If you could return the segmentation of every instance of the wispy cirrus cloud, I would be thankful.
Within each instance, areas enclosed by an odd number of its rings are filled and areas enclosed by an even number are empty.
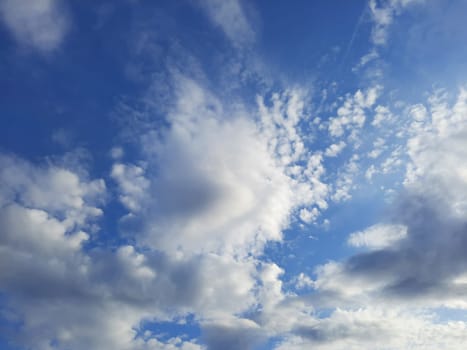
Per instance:
[[[254,28],[245,12],[244,5],[241,0],[228,0],[224,1],[220,0],[199,0],[198,2],[201,7],[206,13],[212,22],[221,29],[227,37],[235,46],[240,47],[253,43],[255,39],[255,33]]]

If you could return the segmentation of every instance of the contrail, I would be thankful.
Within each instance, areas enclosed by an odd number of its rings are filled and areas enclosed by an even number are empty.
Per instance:
[[[367,11],[367,2],[366,2],[353,31],[351,38],[348,44],[340,65],[339,66],[339,71],[341,71],[342,67],[346,61],[352,47],[356,38],[358,32],[363,22],[364,17]]]

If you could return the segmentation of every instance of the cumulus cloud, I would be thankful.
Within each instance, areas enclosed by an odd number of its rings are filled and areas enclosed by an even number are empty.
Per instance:
[[[451,322],[443,324],[433,322],[433,315],[412,313],[398,309],[386,310],[376,307],[352,310],[337,309],[327,320],[317,320],[314,325],[296,328],[296,334],[287,338],[275,350],[291,350],[309,348],[322,350],[367,349],[435,349],[442,348],[460,350],[465,339],[464,333],[467,326],[462,322]]]
[[[373,119],[371,123],[372,126],[379,127],[387,123],[392,121],[393,117],[389,109],[385,106],[378,105],[375,109],[375,114]]]
[[[329,134],[334,137],[340,137],[348,130],[357,130],[363,127],[366,120],[366,115],[365,111],[374,105],[381,91],[381,86],[375,86],[365,91],[358,90],[353,96],[348,94],[342,106],[338,108],[336,117],[329,118]]]
[[[95,224],[102,211],[99,207],[104,203],[106,188],[102,179],[92,180],[69,169],[50,164],[37,165],[9,155],[1,155],[0,188],[0,263],[2,267],[0,274],[0,289],[9,296],[8,302],[21,326],[12,336],[16,343],[29,348],[40,349],[50,349],[51,341],[58,346],[73,349],[89,348],[94,349],[169,349],[173,348],[200,349],[198,345],[187,340],[180,340],[167,343],[153,338],[138,338],[136,329],[144,318],[162,316],[167,305],[196,309],[219,302],[201,284],[206,275],[213,276],[217,273],[220,277],[227,270],[225,262],[211,260],[198,269],[197,260],[176,262],[160,254],[144,255],[133,246],[121,246],[114,252],[86,246],[96,240]],[[239,293],[240,284],[235,284],[231,301],[236,302],[235,307],[241,307],[241,303],[233,296]],[[189,290],[189,294],[178,291],[184,282]],[[240,274],[233,269],[230,275],[239,280]],[[200,276],[191,280],[186,276]],[[240,269],[248,275],[249,269]],[[218,266],[222,271],[212,269]]]
[[[176,90],[175,102],[167,117],[171,126],[162,132],[162,137],[157,136],[161,131],[149,131],[142,139],[142,148],[148,160],[146,177],[150,183],[150,188],[145,192],[151,199],[151,203],[142,214],[146,243],[167,251],[189,254],[208,252],[248,255],[252,252],[259,252],[267,241],[281,239],[283,229],[288,226],[293,210],[317,205],[321,208],[326,207],[327,186],[320,180],[324,170],[319,170],[321,160],[315,157],[305,158],[313,155],[306,152],[298,125],[305,116],[302,92],[290,90],[273,96],[270,102],[258,96],[257,105],[253,110],[223,103],[210,91],[198,82],[178,74],[174,79]],[[130,183],[137,184],[134,175]]]
[[[430,98],[428,105],[416,104],[407,108],[411,127],[404,149],[409,159],[403,191],[393,208],[392,220],[349,234],[348,245],[360,249],[344,261],[327,263],[316,268],[313,276],[301,272],[292,282],[293,292],[283,280],[285,270],[272,261],[265,261],[264,248],[269,241],[281,242],[284,231],[297,219],[312,225],[327,207],[329,200],[337,202],[351,199],[363,157],[354,153],[337,171],[329,185],[324,161],[341,153],[365,125],[368,112],[375,107],[381,88],[377,86],[346,95],[336,115],[324,127],[335,143],[322,150],[311,150],[302,125],[309,125],[307,92],[297,88],[256,96],[254,106],[226,102],[200,82],[175,72],[169,85],[176,90],[166,110],[163,126],[145,128],[138,142],[141,161],[125,162],[123,149],[112,149],[113,166],[108,170],[110,189],[102,179],[90,179],[87,174],[53,163],[35,164],[9,155],[0,155],[0,266],[0,286],[21,323],[16,341],[27,348],[48,349],[55,346],[70,349],[182,349],[187,350],[254,349],[269,338],[276,339],[275,349],[373,349],[382,338],[386,349],[410,348],[419,349],[453,348],[465,340],[466,322],[437,322],[435,308],[466,309],[467,280],[465,251],[466,177],[466,129],[467,93],[462,90],[453,106],[441,91]],[[115,188],[115,195],[129,213],[122,221],[122,241],[114,240],[110,248],[100,245],[97,221],[104,213],[108,190]],[[167,338],[145,327],[145,322],[182,320],[189,314],[202,329],[199,341],[182,335]],[[376,106],[373,127],[386,125],[394,117],[388,107]],[[379,158],[387,140],[375,137],[369,157]],[[401,160],[396,150],[382,163],[382,173]],[[334,140],[349,135],[348,140]]]
[[[310,96],[305,89],[291,88],[250,96],[250,106],[231,97],[223,98],[204,81],[180,74],[173,67],[162,106],[157,114],[164,122],[137,124],[137,140],[128,154],[118,147],[109,151],[113,164],[106,172],[107,180],[91,178],[89,174],[53,161],[35,163],[9,155],[0,154],[0,290],[17,326],[10,336],[19,345],[30,349],[201,350],[253,350],[269,340],[271,349],[459,349],[466,340],[466,322],[440,319],[438,309],[465,310],[467,289],[466,226],[467,92],[462,89],[453,105],[442,91],[433,95],[426,104],[413,104],[403,111],[410,117],[406,145],[391,147],[389,138],[380,130],[392,128],[397,108],[377,104],[382,88],[375,86],[344,95],[329,122],[309,117]],[[348,235],[349,257],[341,261],[331,261],[293,277],[264,251],[269,242],[283,242],[284,231],[294,225],[315,224],[330,203],[350,200],[363,166],[368,178],[402,165],[401,153],[408,154],[403,190],[392,207],[391,218]],[[41,0],[31,5],[6,0],[0,3],[4,20],[19,42],[47,53],[59,47],[68,27],[59,2]],[[241,1],[206,0],[198,2],[214,24],[220,28],[237,49],[254,42],[254,31]],[[374,23],[373,44],[384,45],[394,15],[414,1],[393,0],[385,2],[369,1]],[[160,334],[157,322],[183,322],[190,319],[201,329],[199,340],[183,334]],[[380,134],[368,138],[371,149],[358,153],[359,139],[373,111],[375,115],[368,129]],[[327,166],[344,156],[343,149],[356,150],[331,174]],[[361,67],[380,57],[375,48],[359,62]],[[107,200],[118,200],[124,207],[107,214]],[[315,142],[313,132],[316,126],[331,143]],[[379,165],[364,163],[388,155]],[[151,100],[153,107],[161,101]]]
[[[111,176],[118,184],[120,194],[119,199],[124,206],[131,211],[135,212],[140,210],[141,206],[144,202],[145,193],[148,189],[150,184],[144,175],[144,169],[139,166],[129,164],[127,165],[120,163],[115,163],[112,168],[111,172]]]
[[[284,287],[284,270],[275,263],[261,260],[265,242],[278,241],[294,215],[310,224],[327,205],[327,199],[345,200],[354,186],[352,177],[359,169],[359,155],[352,156],[332,189],[324,181],[323,152],[311,152],[305,148],[300,124],[306,117],[303,92],[291,90],[273,95],[270,99],[258,97],[255,109],[232,108],[199,83],[178,75],[176,99],[167,117],[170,122],[164,131],[148,131],[140,140],[145,162],[129,164],[116,160],[110,173],[120,200],[140,223],[130,241],[110,249],[92,245],[96,236],[95,221],[101,216],[107,189],[103,181],[55,164],[36,164],[11,156],[1,155],[0,186],[0,263],[5,267],[0,273],[0,288],[13,297],[9,301],[23,323],[18,334],[18,343],[40,349],[48,349],[50,342],[73,350],[82,348],[117,349],[203,349],[198,340],[181,337],[165,338],[144,328],[144,322],[181,319],[192,314],[201,327],[201,339],[209,349],[253,349],[271,337],[279,339],[276,349],[313,347],[318,349],[373,348],[376,339],[389,339],[388,348],[435,349],[444,346],[455,349],[465,338],[465,322],[436,322],[436,308],[465,309],[466,272],[465,205],[466,172],[464,168],[467,94],[463,89],[452,106],[442,91],[431,97],[427,106],[417,105],[408,108],[415,124],[406,145],[409,159],[404,191],[393,210],[393,222],[375,225],[350,235],[347,243],[361,250],[346,260],[319,265],[312,277],[302,273],[293,281],[298,295]],[[425,341],[429,331],[432,336],[430,345]]]
[[[389,247],[406,236],[407,232],[405,227],[401,225],[389,225],[379,224],[370,227],[362,231],[356,232],[351,234],[348,239],[348,244],[355,247],[363,247],[371,249],[381,249],[387,247]]]
[[[4,24],[10,31],[19,44],[29,48],[32,48],[44,53],[50,52],[58,48],[61,44],[69,28],[69,20],[63,5],[60,0],[37,0],[33,1],[21,0],[4,0],[0,2],[0,11]]]
[[[445,92],[437,92],[430,98],[428,108],[418,104],[409,108],[415,124],[407,141],[409,159],[404,190],[392,209],[393,224],[378,224],[350,235],[348,241],[349,245],[366,249],[341,262],[330,262],[315,269],[316,278],[308,283],[316,292],[304,298],[319,309],[332,307],[334,311],[329,316],[316,318],[311,326],[297,325],[292,335],[279,348],[301,348],[312,345],[319,349],[364,348],[374,348],[374,341],[383,337],[388,348],[435,349],[441,347],[460,349],[466,338],[462,333],[466,326],[464,321],[447,320],[439,321],[436,314],[440,307],[450,310],[465,310],[467,303],[465,298],[467,263],[463,252],[466,245],[465,196],[467,190],[464,164],[466,144],[465,140],[467,100],[465,89],[461,89],[455,102],[451,105]]]
[[[87,203],[99,203],[103,199],[102,194],[105,190],[105,183],[101,179],[87,182],[81,180],[79,175],[68,169],[57,166],[45,167],[37,167],[26,161],[12,156],[0,154],[0,160],[2,167],[0,174],[2,180],[0,187],[0,205],[5,206],[15,200],[26,208],[44,210],[56,216],[62,216],[66,218],[63,223],[68,228],[84,224],[88,217],[96,217],[102,215],[102,210],[95,206]]]
[[[146,334],[142,325],[147,320],[173,320],[193,313],[201,326],[204,340],[209,349],[225,348],[240,349],[252,348],[276,332],[290,327],[269,319],[265,312],[275,313],[277,304],[284,302],[281,278],[283,270],[275,264],[260,261],[267,241],[279,241],[295,214],[307,220],[306,211],[317,217],[327,206],[328,187],[321,179],[325,172],[322,154],[305,150],[300,125],[307,117],[305,106],[306,93],[299,90],[287,90],[267,98],[259,97],[252,108],[227,105],[199,82],[176,74],[173,107],[167,111],[167,128],[148,131],[139,139],[144,162],[124,163],[119,154],[108,177],[118,185],[107,188],[102,179],[90,180],[85,173],[54,164],[36,164],[10,156],[1,156],[0,215],[2,233],[0,242],[2,270],[0,284],[2,290],[13,296],[9,302],[23,324],[17,334],[19,344],[47,350],[49,342],[71,349],[202,349],[196,341],[183,338],[162,339],[156,334]],[[102,216],[108,189],[115,188],[118,198],[131,215],[125,215],[122,235],[125,241],[110,248],[101,245],[96,218]],[[256,317],[243,317],[250,312]]]
[[[325,151],[325,156],[330,157],[335,157],[339,155],[345,147],[346,145],[347,144],[343,141],[338,142],[340,143],[336,143],[329,146]]]

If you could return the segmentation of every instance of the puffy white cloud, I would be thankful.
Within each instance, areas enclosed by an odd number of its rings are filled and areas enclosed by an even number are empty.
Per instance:
[[[150,182],[150,189],[145,191],[152,201],[140,218],[144,222],[147,244],[172,253],[192,254],[208,252],[246,255],[259,252],[268,240],[281,240],[283,229],[287,227],[293,212],[301,208],[316,205],[323,209],[326,205],[327,186],[320,180],[323,172],[321,160],[306,152],[298,124],[306,117],[304,110],[304,93],[295,90],[273,95],[270,102],[258,97],[258,106],[252,109],[224,104],[211,92],[199,83],[185,77],[176,75],[173,82],[176,87],[175,101],[167,117],[171,126],[162,131],[149,132],[143,137],[142,145],[147,161],[146,177]]]
[[[429,100],[429,109],[419,104],[409,107],[408,110],[413,119],[409,124],[416,123],[410,132],[406,147],[409,160],[404,190],[391,211],[394,224],[377,224],[362,231],[351,234],[347,240],[350,245],[367,249],[341,262],[330,261],[314,270],[316,278],[307,284],[315,289],[313,293],[302,298],[314,306],[318,315],[320,310],[334,309],[329,315],[316,317],[308,325],[296,324],[291,328],[290,335],[278,348],[291,349],[312,346],[318,349],[339,349],[348,348],[371,349],[384,338],[382,349],[397,349],[401,348],[430,349],[445,348],[460,349],[466,338],[464,332],[467,322],[451,319],[449,310],[465,310],[467,303],[465,296],[467,263],[463,253],[467,238],[465,234],[465,196],[467,188],[464,165],[466,142],[465,131],[467,127],[467,94],[462,88],[454,104],[448,103],[448,96],[442,92],[435,93]],[[447,314],[442,319],[438,314],[440,308],[447,308]]]
[[[336,117],[329,118],[329,134],[334,137],[339,137],[343,135],[345,131],[362,128],[366,120],[366,115],[365,111],[374,105],[381,91],[381,86],[374,86],[365,91],[358,90],[354,95],[347,95],[345,100],[342,106],[338,108]]]
[[[378,158],[384,150],[386,148],[385,143],[386,142],[382,137],[378,137],[373,143],[373,149],[368,153],[368,157],[371,158]]]
[[[425,106],[422,104],[418,104],[411,106],[409,109],[409,113],[412,118],[415,122],[422,122],[426,119],[427,115],[427,111]]]
[[[160,340],[153,336],[149,335],[142,340],[138,339],[137,344],[133,345],[138,349],[147,350],[202,350],[206,348],[200,345],[194,341],[186,340],[180,337],[175,337],[171,338],[166,341]]]
[[[359,156],[356,152],[345,164],[340,172],[338,172],[337,178],[334,184],[333,192],[331,195],[331,199],[336,202],[339,202],[349,200],[352,196],[351,192],[356,188],[355,179],[360,170],[359,161]]]
[[[273,263],[265,263],[260,260],[265,242],[281,240],[283,230],[288,227],[293,215],[310,211],[314,217],[327,207],[328,186],[321,180],[325,172],[322,153],[305,150],[299,123],[308,118],[304,107],[306,94],[298,90],[288,90],[266,99],[258,97],[256,106],[250,108],[227,105],[199,83],[182,76],[175,76],[176,92],[172,107],[167,114],[168,127],[163,130],[149,130],[140,138],[144,162],[126,164],[118,160],[109,172],[120,200],[130,212],[123,221],[125,245],[114,244],[112,248],[102,246],[93,220],[104,212],[99,208],[108,197],[104,180],[89,180],[85,173],[52,164],[38,165],[9,156],[1,156],[0,189],[2,236],[0,243],[2,266],[6,267],[0,274],[0,288],[11,296],[10,305],[20,314],[23,324],[17,336],[27,335],[20,344],[46,350],[51,342],[70,349],[200,349],[196,341],[163,340],[155,334],[143,333],[145,320],[173,320],[192,313],[202,327],[204,339],[209,349],[224,348],[249,348],[278,331],[290,328],[292,321],[273,321],[265,314],[277,314],[276,306],[285,302],[281,309],[295,320],[299,305],[290,309],[284,299],[281,277],[283,270]],[[258,317],[243,317],[250,312]],[[241,333],[243,341],[235,343]]]
[[[392,120],[392,115],[390,111],[387,107],[379,105],[374,109],[376,113],[371,124],[372,125],[376,127],[379,127]]]
[[[319,215],[320,214],[318,209],[315,207],[311,209],[311,210],[306,208],[302,208],[299,213],[299,215],[300,219],[306,223],[310,223],[315,222]]]
[[[129,236],[135,242],[110,249],[85,247],[95,234],[90,231],[92,221],[102,213],[99,207],[106,190],[102,180],[90,180],[84,175],[56,165],[37,165],[9,156],[1,156],[0,262],[5,268],[0,273],[0,288],[13,296],[11,304],[23,318],[24,344],[47,350],[51,342],[70,349],[90,348],[109,349],[203,349],[197,341],[184,338],[163,339],[156,334],[144,332],[144,321],[173,320],[192,313],[200,324],[207,349],[252,349],[269,337],[285,337],[277,349],[313,347],[320,349],[373,348],[376,339],[388,339],[387,348],[435,349],[443,346],[455,349],[465,338],[465,322],[435,321],[437,307],[465,308],[466,273],[465,244],[465,171],[462,160],[465,156],[466,94],[463,89],[452,106],[441,93],[432,97],[423,119],[417,111],[412,113],[417,126],[410,134],[407,147],[410,164],[405,185],[406,193],[395,206],[395,225],[379,224],[349,235],[348,244],[366,249],[341,262],[330,262],[317,268],[313,278],[301,273],[293,282],[300,295],[284,291],[283,269],[274,263],[261,261],[265,241],[280,240],[293,215],[311,223],[326,206],[330,190],[324,181],[323,152],[311,152],[305,148],[299,124],[306,119],[302,93],[289,90],[268,99],[258,98],[258,105],[247,119],[246,108],[233,108],[194,81],[180,77],[177,98],[168,116],[171,125],[158,134],[150,131],[141,139],[145,161],[139,165],[116,163],[111,173],[122,201],[139,222],[142,233]],[[358,155],[353,155],[343,169],[331,195],[334,200],[345,200],[354,186],[353,178],[360,168]],[[432,344],[427,343],[425,329],[432,333]],[[407,110],[424,110],[418,105]]]
[[[246,307],[239,300],[251,286],[243,287],[240,277],[246,274],[246,283],[253,279],[254,265],[249,268],[237,268],[234,261],[229,275],[223,276],[224,272],[229,270],[229,261],[207,257],[201,263],[195,258],[188,261],[175,261],[156,253],[142,254],[133,245],[121,246],[114,252],[97,248],[85,248],[85,244],[96,235],[93,222],[103,212],[96,206],[104,202],[101,197],[105,196],[105,186],[102,180],[90,180],[85,176],[56,165],[36,165],[21,159],[5,155],[0,155],[0,190],[0,289],[9,296],[8,305],[14,312],[21,326],[15,334],[15,342],[27,348],[50,349],[53,344],[70,349],[179,349],[202,349],[195,342],[171,339],[167,342],[153,338],[143,339],[136,335],[140,322],[148,318],[174,316],[164,310],[169,305],[177,309],[203,310],[212,307],[219,308],[219,299],[212,294],[226,295],[223,288],[230,283],[232,309]],[[218,286],[208,289],[207,280],[217,274]],[[190,293],[178,291],[185,286]],[[231,309],[224,305],[227,311]]]
[[[296,279],[296,285],[295,285],[297,289],[302,289],[306,288],[313,287],[314,283],[314,281],[308,276],[303,273],[300,273]]]
[[[4,206],[16,200],[20,204],[28,208],[44,210],[53,215],[66,217],[62,223],[68,228],[84,224],[88,217],[99,217],[103,211],[95,206],[102,202],[105,189],[104,180],[82,181],[76,172],[56,166],[44,167],[39,167],[23,160],[10,156],[0,154],[0,162],[3,166],[0,170],[0,177],[2,181],[0,185],[0,205]]]
[[[463,310],[467,304],[462,296],[465,290],[465,259],[461,258],[465,238],[461,229],[465,224],[463,217],[463,199],[465,186],[462,165],[464,136],[465,94],[462,90],[455,104],[451,106],[446,102],[447,97],[439,94],[430,99],[431,107],[423,118],[415,117],[419,126],[413,130],[408,142],[408,147],[411,165],[407,174],[406,193],[396,204],[395,212],[396,224],[378,224],[349,236],[348,243],[368,250],[363,253],[359,253],[340,263],[330,262],[318,268],[314,280],[302,273],[295,281],[297,289],[311,288],[315,290],[312,294],[299,297],[282,292],[282,283],[279,278],[282,269],[272,267],[269,273],[264,272],[264,287],[270,292],[261,294],[261,299],[266,301],[260,313],[252,318],[263,330],[255,329],[255,337],[281,334],[286,336],[276,349],[289,349],[309,347],[320,349],[371,349],[384,338],[382,349],[412,348],[417,349],[435,349],[442,347],[457,349],[466,341],[464,321],[440,320],[437,315],[438,306]],[[450,191],[442,180],[447,175],[440,169],[450,169],[450,184],[456,190]],[[408,110],[424,110],[419,105]]]
[[[363,231],[355,232],[350,235],[348,239],[348,244],[355,247],[362,247],[372,249],[380,249],[388,247],[402,239],[406,236],[407,232],[406,226],[398,225],[392,225],[378,224],[368,228]]]
[[[90,237],[84,231],[77,231],[67,235],[68,229],[67,224],[51,216],[45,211],[37,209],[32,209],[15,204],[9,204],[2,208],[0,215],[0,222],[3,224],[1,240],[2,244],[18,250],[29,253],[33,252],[39,256],[61,256],[72,253],[80,248],[80,245]]]
[[[350,198],[362,160],[356,153],[337,172],[336,182],[331,186],[325,183],[324,157],[337,155],[347,142],[340,141],[323,151],[308,150],[300,125],[309,121],[306,109],[307,94],[300,90],[286,90],[267,98],[258,96],[254,108],[226,103],[198,82],[179,75],[173,79],[177,91],[167,114],[167,127],[146,131],[141,140],[143,163],[115,163],[110,173],[121,201],[131,213],[126,223],[137,222],[135,226],[124,227],[127,241],[124,245],[115,244],[112,249],[94,247],[92,221],[101,215],[106,189],[104,182],[54,164],[38,165],[8,156],[0,156],[0,265],[0,288],[13,296],[11,304],[23,319],[23,345],[49,350],[51,344],[70,349],[202,349],[198,342],[181,336],[163,340],[158,334],[144,331],[144,321],[174,320],[192,313],[202,328],[202,338],[209,349],[252,349],[269,337],[285,337],[278,350],[311,347],[319,349],[371,348],[382,338],[386,348],[454,348],[465,340],[465,322],[437,322],[435,307],[466,308],[465,216],[466,171],[464,165],[467,94],[463,89],[453,107],[441,93],[431,98],[429,108],[417,104],[407,109],[414,125],[406,147],[410,163],[406,177],[404,194],[394,209],[395,225],[379,224],[349,235],[348,244],[366,249],[341,262],[330,262],[317,268],[313,279],[302,273],[292,282],[300,293],[313,289],[307,296],[284,290],[283,269],[273,262],[261,261],[265,243],[279,240],[295,216],[311,224],[328,205],[327,200],[342,201]],[[378,89],[348,95],[333,125],[344,134],[364,126],[367,111],[375,105]],[[382,163],[381,173],[402,159],[398,148]],[[384,147],[386,139],[373,137],[375,150]],[[384,116],[377,125],[387,122],[388,108],[375,108]]]
[[[340,143],[336,143],[329,146],[325,151],[325,156],[330,157],[335,157],[339,155],[346,146],[346,143],[343,141],[338,142]]]
[[[4,0],[0,2],[0,13],[5,24],[19,43],[24,46],[33,48],[45,53],[50,52],[58,48],[62,42],[69,28],[69,22],[68,17],[60,0],[36,0],[32,1],[24,0]]]
[[[126,165],[121,163],[117,163],[113,165],[111,172],[111,177],[118,183],[120,195],[119,199],[124,206],[131,211],[135,212],[140,210],[150,185],[149,181],[144,176],[144,170],[142,167],[134,165]]]

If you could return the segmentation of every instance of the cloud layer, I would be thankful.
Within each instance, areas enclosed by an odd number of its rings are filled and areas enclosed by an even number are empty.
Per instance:
[[[246,1],[201,0],[187,3],[187,12],[207,17],[214,40],[225,40],[234,57],[209,53],[225,75],[212,77],[212,67],[194,54],[174,31],[163,44],[147,34],[145,17],[132,12],[145,35],[142,42],[152,44],[147,62],[131,63],[149,71],[133,99],[121,97],[116,107],[121,123],[110,141],[89,160],[69,162],[70,154],[30,157],[0,152],[0,326],[6,340],[25,349],[193,350],[320,349],[326,350],[462,349],[467,340],[467,258],[465,252],[467,245],[467,91],[464,87],[455,93],[439,89],[417,99],[387,88],[382,73],[360,79],[356,86],[342,88],[337,82],[292,83],[273,79],[249,63],[260,59],[252,51],[259,37]],[[21,47],[49,54],[61,47],[72,22],[64,2],[43,0],[32,3],[6,0],[0,2],[3,23]],[[370,0],[369,53],[360,58],[353,72],[360,72],[372,64],[381,65],[395,17],[424,1],[399,0],[381,1]],[[377,206],[386,208],[380,216],[375,214]],[[225,69],[250,75],[233,76]]]

